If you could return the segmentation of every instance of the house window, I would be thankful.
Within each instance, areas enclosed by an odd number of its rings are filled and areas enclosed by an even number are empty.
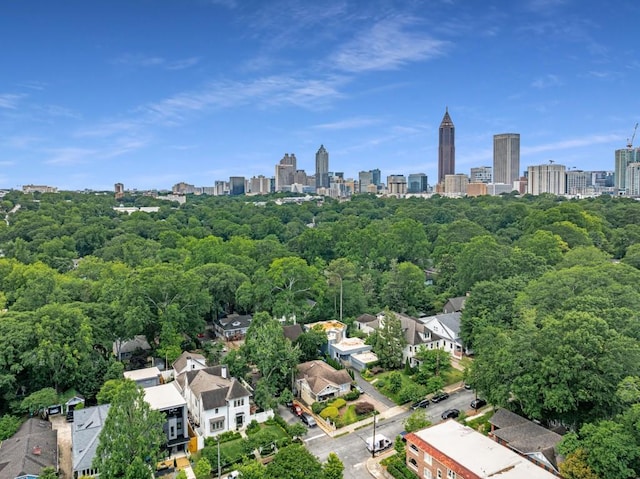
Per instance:
[[[219,431],[224,429],[224,420],[223,418],[219,418],[217,419],[211,419],[210,422],[210,432],[214,432]]]
[[[416,470],[416,471],[418,470],[418,466],[417,461],[413,458],[409,458],[408,463],[411,468]]]
[[[432,472],[430,469],[426,468],[424,468],[424,479],[432,479]]]
[[[426,453],[424,455],[424,462],[429,465],[432,465],[432,456],[430,454]]]
[[[450,479],[456,479],[456,473],[449,469],[447,469],[447,478]]]
[[[419,450],[417,446],[415,444],[411,443],[410,446],[410,450],[411,448],[412,452],[417,453],[419,452]]]
[[[442,479],[442,472],[439,468],[437,471],[437,477],[438,479]]]
[[[234,407],[239,407],[244,405],[244,398],[240,399],[238,399],[234,401]]]
[[[218,414],[219,410],[219,408],[215,408],[214,411],[215,414]]]

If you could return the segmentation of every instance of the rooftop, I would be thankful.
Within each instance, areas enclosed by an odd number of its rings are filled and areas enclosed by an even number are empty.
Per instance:
[[[406,441],[424,446],[429,445],[454,461],[480,477],[498,477],[502,479],[557,479],[555,475],[537,466],[525,458],[472,429],[453,420],[449,420],[439,424],[408,435]]]
[[[161,374],[160,370],[156,366],[152,367],[130,371],[126,371],[123,373],[125,378],[130,380],[137,381],[160,376]]]
[[[151,387],[144,389],[145,399],[152,409],[161,411],[169,408],[182,406],[186,405],[186,401],[180,394],[176,386],[173,382],[170,383]]]

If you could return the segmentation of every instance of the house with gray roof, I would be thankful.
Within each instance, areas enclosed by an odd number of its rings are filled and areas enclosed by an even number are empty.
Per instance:
[[[199,370],[207,368],[206,359],[203,355],[194,352],[184,351],[172,364],[174,378],[175,378],[188,371]]]
[[[337,370],[320,359],[298,364],[297,369],[296,387],[299,395],[302,400],[308,404],[319,401],[341,396],[349,392],[352,379],[345,369]]]
[[[13,479],[32,479],[37,478],[45,467],[52,467],[58,472],[57,431],[53,430],[50,422],[36,418],[31,418],[26,421],[12,437],[0,442],[0,478]]]
[[[239,429],[247,425],[251,413],[250,402],[251,394],[247,388],[235,378],[229,376],[228,369],[224,364],[203,369],[187,371],[179,376],[176,381],[179,388],[188,405],[189,416],[199,436],[206,437],[212,437],[227,431]]]
[[[236,340],[244,338],[251,324],[252,319],[252,315],[241,315],[234,313],[217,319],[214,323],[214,329],[219,337],[229,340]]]
[[[460,337],[460,322],[462,313],[457,312],[445,313],[427,317],[420,318],[419,321],[423,324],[426,331],[426,335],[429,339],[425,343],[425,347],[429,349],[441,349],[450,353],[453,357],[460,358],[465,354],[468,354]]]
[[[149,405],[151,409],[158,411],[164,415],[165,421],[163,425],[163,430],[167,438],[166,448],[169,453],[173,454],[184,451],[189,441],[187,407],[185,399],[181,395],[178,387],[175,381],[166,384],[150,387],[144,389],[145,400]]]
[[[84,476],[93,477],[100,473],[92,467],[92,463],[95,456],[99,441],[99,436],[104,425],[110,406],[109,404],[85,408],[74,411],[74,421],[72,424],[72,445],[73,475],[74,479]]]
[[[135,352],[140,350],[145,351],[150,351],[151,347],[144,335],[137,335],[131,339],[121,340],[119,339],[113,342],[112,349],[113,349],[113,353],[116,357],[118,361],[123,361],[131,359]]]
[[[561,440],[562,436],[536,423],[503,408],[495,411],[494,415],[489,420],[491,431],[489,436],[502,445],[507,447],[541,467],[555,474],[559,474],[558,459],[556,452],[556,447]]]

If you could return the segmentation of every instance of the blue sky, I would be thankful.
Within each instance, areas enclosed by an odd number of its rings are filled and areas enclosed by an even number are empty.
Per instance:
[[[596,1],[592,0],[353,0],[1,0],[0,11],[0,188],[15,188],[25,184],[47,184],[64,189],[112,189],[115,182],[123,182],[126,188],[169,188],[179,180],[205,187],[233,175],[274,175],[274,166],[286,152],[296,154],[299,167],[313,173],[315,152],[323,143],[330,154],[330,170],[357,177],[358,171],[380,168],[383,176],[427,172],[431,184],[437,176],[437,130],[447,105],[456,127],[456,173],[468,173],[471,167],[492,164],[492,134],[507,132],[521,133],[521,167],[553,161],[580,169],[613,169],[614,149],[623,147],[640,117],[640,44],[638,36],[639,0]]]

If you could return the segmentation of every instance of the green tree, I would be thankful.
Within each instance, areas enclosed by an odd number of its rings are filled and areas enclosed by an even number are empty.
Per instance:
[[[209,479],[211,476],[212,467],[208,460],[204,457],[201,457],[196,463],[194,469],[194,473],[197,479]]]
[[[266,477],[269,479],[323,479],[323,474],[322,467],[317,458],[310,453],[304,446],[297,444],[292,444],[279,450],[272,461],[267,466],[267,473]]]
[[[319,279],[319,275],[316,268],[307,264],[303,259],[295,257],[276,258],[271,264],[266,274],[272,286],[273,302],[273,315],[290,317],[293,315],[299,315],[303,312],[305,300],[312,297],[312,288]]]
[[[40,411],[50,406],[58,404],[58,395],[55,389],[48,387],[34,392],[22,400],[21,405],[21,410],[35,416]]]
[[[21,419],[15,416],[6,414],[0,417],[0,441],[4,441],[12,436],[17,432],[19,428],[22,423]]]
[[[157,463],[161,448],[166,441],[166,437],[163,431],[164,417],[162,413],[151,409],[145,398],[144,390],[138,387],[131,381],[125,381],[126,386],[121,388],[113,398],[104,426],[99,436],[99,441],[92,467],[100,471],[100,476],[105,479],[127,478],[134,479],[153,478],[152,465]]]
[[[295,341],[295,345],[300,349],[300,361],[304,362],[317,359],[321,353],[323,346],[327,344],[327,336],[322,327],[318,326],[303,332]]]
[[[176,475],[175,479],[188,479],[188,477],[184,469],[181,469]]]
[[[447,351],[440,349],[428,349],[421,345],[415,355],[415,359],[419,361],[418,372],[418,376],[422,379],[421,383],[424,384],[427,379],[432,376],[438,376],[451,370],[452,369],[451,356]]]
[[[593,471],[587,462],[587,455],[583,449],[579,449],[568,455],[564,461],[559,464],[560,475],[565,479],[600,479]]]
[[[407,432],[414,432],[419,430],[430,426],[431,422],[427,418],[426,411],[418,409],[405,419],[404,423],[404,427]]]
[[[390,369],[397,369],[402,367],[403,352],[406,341],[402,327],[401,320],[393,313],[389,311],[385,311],[381,328],[375,333],[373,348],[379,359],[380,364],[384,367]]]
[[[322,467],[323,475],[323,479],[343,479],[344,465],[337,455],[332,452],[328,456],[327,461]]]
[[[256,460],[245,460],[237,469],[243,479],[267,479],[267,472],[266,468],[263,464]]]
[[[47,466],[42,469],[38,477],[41,479],[57,479],[58,475],[55,468],[52,466]]]
[[[427,288],[425,284],[424,272],[417,266],[411,263],[405,262],[399,264],[392,262],[390,271],[383,273],[382,282],[381,299],[389,309],[403,313],[415,314],[423,309],[424,301],[427,296]]]

